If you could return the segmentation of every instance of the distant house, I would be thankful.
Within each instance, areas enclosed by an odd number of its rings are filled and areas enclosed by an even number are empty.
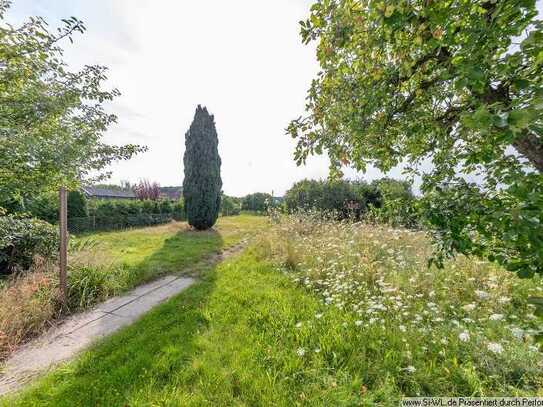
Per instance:
[[[82,187],[83,192],[88,199],[105,199],[103,200],[112,199],[136,199],[136,194],[131,190],[127,190],[110,188],[96,187],[91,186],[87,187]]]
[[[160,187],[160,197],[164,199],[168,199],[172,200],[177,201],[182,197],[182,193],[183,189],[181,186],[171,186],[169,187]]]

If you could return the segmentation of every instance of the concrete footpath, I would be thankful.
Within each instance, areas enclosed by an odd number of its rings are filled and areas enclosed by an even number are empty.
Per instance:
[[[37,376],[53,366],[70,359],[94,342],[130,324],[157,305],[174,296],[195,282],[194,278],[174,275],[170,275],[146,284],[142,285],[121,296],[112,298],[88,311],[68,317],[59,325],[52,328],[43,335],[24,345],[15,352],[6,362],[0,376],[0,395],[17,390]],[[245,246],[241,243],[221,253],[207,258],[201,261],[209,266],[241,250]]]

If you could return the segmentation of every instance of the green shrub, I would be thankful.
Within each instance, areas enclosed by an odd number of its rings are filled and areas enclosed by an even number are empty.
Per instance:
[[[411,229],[419,229],[421,226],[421,219],[418,201],[414,198],[407,200],[398,198],[394,199],[384,200],[382,206],[378,207],[370,207],[367,215],[367,219],[374,222],[386,224],[396,227],[403,227]]]
[[[241,203],[238,198],[228,196],[223,194],[221,202],[221,216],[228,216],[239,215],[241,211]]]
[[[269,205],[272,201],[272,195],[265,193],[258,192],[256,193],[250,194],[246,196],[242,199],[241,206],[241,210],[248,211],[263,212],[267,211]]]
[[[59,243],[58,232],[55,227],[44,221],[33,219],[19,219],[9,215],[4,216],[0,216],[0,273],[8,273],[19,272],[27,269],[31,266],[35,256],[40,256],[47,260],[54,258],[57,252]]]
[[[59,218],[59,200],[58,193],[48,193],[39,195],[28,200],[25,204],[25,211],[30,213],[34,217],[45,221],[52,224],[57,223]]]
[[[162,214],[171,214],[173,211],[173,206],[171,201],[169,200],[160,200],[159,202],[158,200],[159,212]]]
[[[285,204],[288,211],[293,212],[297,210],[307,210],[314,209],[325,212],[333,212],[337,213],[339,217],[345,218],[353,215],[358,218],[367,211],[368,206],[380,206],[381,202],[379,192],[375,187],[362,181],[355,181],[341,180],[337,181],[309,180],[303,180],[295,184],[285,195]]]
[[[149,200],[93,200],[89,202],[89,218],[73,219],[69,222],[69,226],[72,231],[76,232],[91,230],[104,230],[155,225],[167,222],[173,218],[178,220],[183,217],[178,207],[174,209],[174,205],[170,201],[166,200],[155,201]]]
[[[173,211],[172,215],[175,220],[177,221],[181,221],[186,220],[185,210],[184,206],[184,202],[182,198],[173,205]]]
[[[379,203],[370,209],[368,216],[369,219],[381,223],[385,223],[395,227],[404,227],[413,229],[417,229],[421,227],[421,219],[419,203],[412,192],[410,182],[388,178],[384,178],[374,181],[371,185],[378,191],[379,197]]]
[[[84,217],[88,216],[87,200],[83,193],[79,191],[70,191],[68,194],[67,201],[68,213],[68,217],[73,218],[77,218]]]
[[[10,213],[25,212],[29,213],[31,216],[45,221],[51,223],[57,223],[59,219],[59,198],[57,192],[51,192],[49,193],[44,193],[34,197],[25,200],[23,209],[16,211],[10,211]],[[67,198],[68,210],[68,218],[80,218],[88,216],[88,202],[84,194],[79,191],[70,191]]]

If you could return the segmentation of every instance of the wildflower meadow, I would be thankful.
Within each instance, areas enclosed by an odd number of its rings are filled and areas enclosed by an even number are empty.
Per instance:
[[[412,395],[433,394],[477,394],[483,396],[502,394],[539,394],[543,381],[543,356],[535,337],[542,323],[534,314],[535,308],[526,299],[543,293],[542,278],[523,280],[493,264],[460,256],[446,263],[442,269],[427,266],[433,250],[425,232],[391,228],[379,225],[328,220],[317,213],[282,217],[262,244],[277,266],[297,284],[320,298],[327,308],[341,311],[344,344],[340,338],[333,347],[319,342],[309,350],[302,346],[292,351],[304,358],[308,352],[328,352],[331,357],[348,348],[345,359],[360,359],[361,368],[374,372],[370,382],[386,383]],[[328,316],[323,312],[306,321],[298,321],[295,329],[307,329],[309,336],[313,327]]]

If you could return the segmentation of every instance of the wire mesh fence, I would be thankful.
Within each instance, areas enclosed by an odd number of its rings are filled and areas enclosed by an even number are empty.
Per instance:
[[[182,220],[173,213],[165,214],[149,214],[127,215],[103,216],[95,216],[68,218],[68,229],[71,234],[78,234],[97,231],[119,230],[132,228],[158,225],[167,223],[173,220]]]

